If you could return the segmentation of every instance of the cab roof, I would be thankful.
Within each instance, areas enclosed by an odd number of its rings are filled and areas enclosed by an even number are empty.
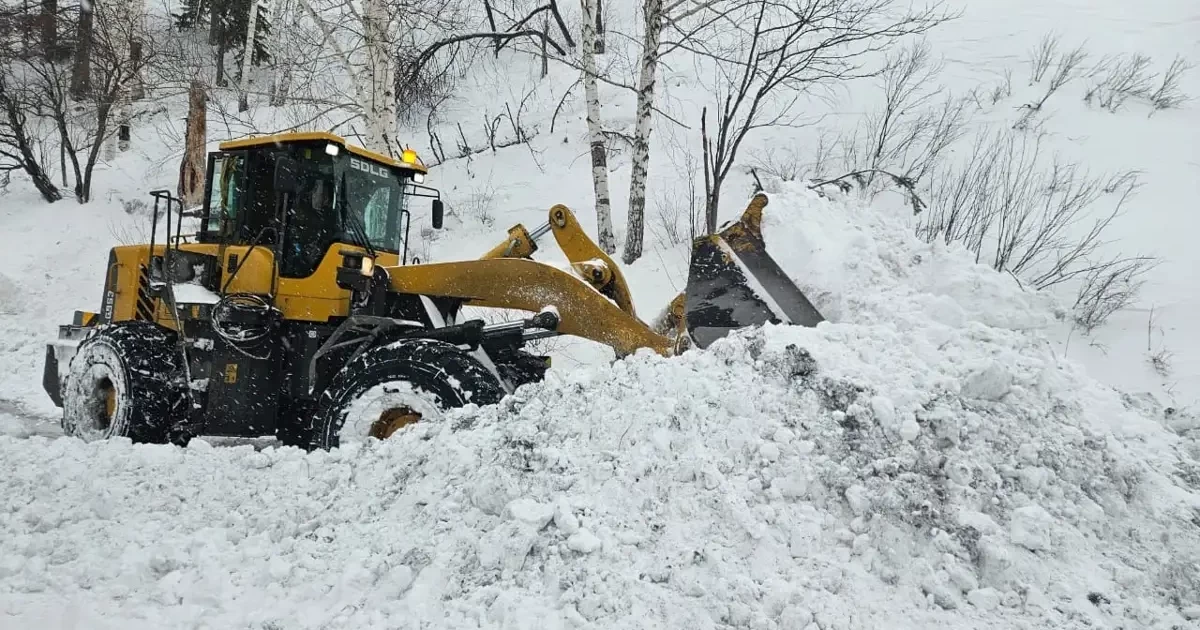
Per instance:
[[[428,169],[411,149],[405,151],[406,156],[411,155],[412,161],[401,161],[347,142],[344,138],[332,133],[323,131],[308,131],[302,132],[290,131],[277,134],[253,136],[223,142],[218,145],[219,150],[223,151],[302,142],[323,141],[335,144],[347,151],[358,156],[393,167],[427,173]]]

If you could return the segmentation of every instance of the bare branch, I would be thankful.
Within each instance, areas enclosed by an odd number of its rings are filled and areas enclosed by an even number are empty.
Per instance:
[[[421,70],[422,66],[426,63],[442,48],[466,41],[483,38],[499,39],[504,41],[521,37],[528,37],[541,40],[551,47],[560,55],[566,55],[565,50],[556,42],[540,31],[536,30],[523,30],[519,31],[498,33],[494,32],[483,32],[458,35],[435,42],[424,49],[413,64],[411,71],[413,78]]]

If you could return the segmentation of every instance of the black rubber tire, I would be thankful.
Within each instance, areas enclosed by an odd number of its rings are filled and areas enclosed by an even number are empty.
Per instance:
[[[168,443],[171,439],[171,427],[187,413],[187,391],[182,378],[182,359],[178,350],[176,333],[153,323],[142,321],[127,321],[100,326],[80,343],[71,361],[63,392],[63,425],[64,434],[90,440],[124,437],[143,443]],[[110,419],[105,409],[106,383],[115,391],[115,411]]]
[[[498,371],[502,377],[510,383],[514,390],[524,385],[542,381],[548,368],[546,357],[533,355],[520,350],[516,355],[506,360],[497,360],[495,364]]]
[[[415,339],[389,343],[371,348],[345,365],[334,377],[318,399],[312,427],[311,449],[331,449],[339,446],[339,435],[352,405],[376,386],[397,382],[406,383],[414,390],[429,396],[437,407],[444,410],[461,407],[471,402],[481,406],[498,403],[505,396],[505,390],[495,375],[471,355],[449,343],[426,339]]]

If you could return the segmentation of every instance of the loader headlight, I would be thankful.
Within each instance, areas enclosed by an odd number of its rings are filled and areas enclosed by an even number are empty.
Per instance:
[[[362,260],[360,270],[363,276],[370,276],[373,274],[374,262],[373,258],[367,257],[363,257]]]
[[[415,172],[412,177],[414,183],[421,184],[425,181],[425,173]]]
[[[325,153],[330,156],[336,157],[340,151],[338,145],[331,143],[326,145],[325,149]]]

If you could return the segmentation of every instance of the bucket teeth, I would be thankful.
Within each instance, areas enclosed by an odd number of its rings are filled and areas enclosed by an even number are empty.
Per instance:
[[[761,233],[761,214],[767,197],[757,194],[741,218],[714,235],[703,236],[694,240],[686,294],[684,320],[689,334],[697,346],[703,348],[736,329],[772,323],[814,327],[825,319],[766,251],[766,245]]]

